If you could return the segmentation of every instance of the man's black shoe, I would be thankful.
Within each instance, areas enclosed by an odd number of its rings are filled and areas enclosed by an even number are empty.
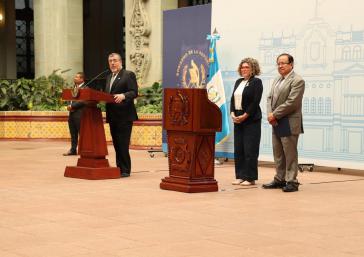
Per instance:
[[[285,192],[293,192],[298,191],[298,185],[300,184],[296,183],[289,182],[286,186],[282,188],[282,191]]]
[[[73,151],[68,151],[68,152],[63,154],[63,156],[66,156],[77,155],[77,153]]]
[[[282,188],[286,186],[286,182],[284,180],[284,182],[273,180],[273,181],[267,184],[263,184],[262,187],[265,189],[275,189]]]
[[[128,173],[121,173],[121,177],[129,177],[131,175]]]

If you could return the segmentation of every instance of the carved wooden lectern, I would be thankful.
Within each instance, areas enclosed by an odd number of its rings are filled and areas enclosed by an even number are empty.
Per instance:
[[[78,148],[79,158],[76,166],[67,166],[65,170],[64,176],[67,177],[96,180],[97,179],[109,179],[120,178],[120,170],[116,167],[110,167],[108,160],[104,157],[108,154],[102,115],[101,110],[96,106],[99,101],[108,102],[114,102],[114,97],[110,94],[87,88],[84,89],[80,89],[76,94],[70,89],[64,89],[62,93],[62,99],[72,101],[86,101],[87,104],[82,113],[80,133]]]
[[[214,177],[215,131],[221,131],[222,118],[221,112],[218,106],[208,100],[206,89],[182,89],[166,88],[164,92],[163,126],[167,131],[168,154],[169,170],[169,177],[165,177],[160,184],[161,189],[171,190],[191,193],[198,192],[209,192],[218,190],[217,182]]]

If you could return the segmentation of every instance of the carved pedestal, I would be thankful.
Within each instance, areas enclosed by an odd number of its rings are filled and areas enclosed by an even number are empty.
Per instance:
[[[192,193],[195,192],[204,192],[217,191],[218,187],[217,182],[214,178],[214,139],[215,135],[213,133],[207,134],[179,132],[172,131],[168,133],[168,140],[169,152],[168,156],[170,176],[163,179],[160,185],[161,189],[173,190]]]
[[[164,94],[164,118],[163,123],[164,127],[167,131],[169,172],[169,176],[163,179],[160,185],[161,189],[171,190],[191,193],[200,192],[209,192],[218,190],[217,182],[214,177],[215,131],[221,130],[221,113],[219,108],[207,99],[206,89],[165,89]]]

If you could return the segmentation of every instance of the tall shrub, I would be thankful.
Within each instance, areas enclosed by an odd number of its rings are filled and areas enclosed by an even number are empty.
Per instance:
[[[67,86],[65,79],[61,76],[57,74],[58,70],[54,70],[49,76],[43,76],[33,80],[21,78],[14,81],[2,80],[0,82],[0,110],[6,111],[19,110],[59,110],[63,107],[63,103],[61,100],[62,89]]]

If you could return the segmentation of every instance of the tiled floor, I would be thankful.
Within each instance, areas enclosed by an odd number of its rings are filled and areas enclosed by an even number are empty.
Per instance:
[[[286,257],[355,257],[364,256],[364,177],[314,172],[299,173],[299,179],[302,184],[298,193],[284,193],[279,190],[263,190],[261,184],[270,181],[274,173],[272,168],[260,167],[258,185],[245,188],[231,185],[234,170],[231,162],[215,167],[216,178],[219,183],[220,192],[189,194],[159,189],[160,179],[168,175],[167,159],[158,152],[153,159],[144,151],[132,151],[133,172],[131,177],[122,179],[93,181],[67,178],[63,176],[65,165],[75,165],[77,157],[65,157],[61,154],[68,149],[68,142],[40,142],[0,141],[0,257],[24,256],[29,257],[94,257],[126,256],[149,257],[193,257],[197,256]],[[110,160],[114,165],[114,150],[109,146]]]

